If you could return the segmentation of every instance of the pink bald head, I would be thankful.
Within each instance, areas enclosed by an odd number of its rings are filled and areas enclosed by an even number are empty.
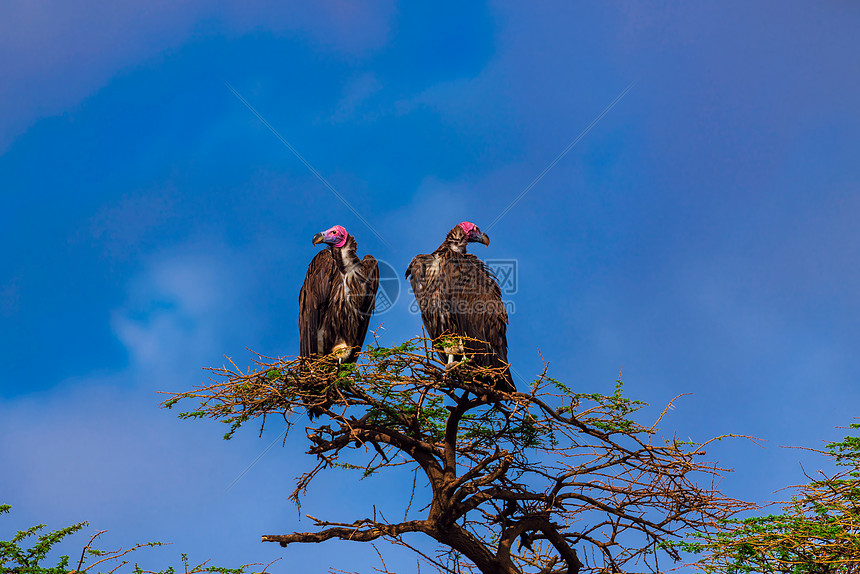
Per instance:
[[[489,245],[489,238],[486,234],[481,232],[477,225],[467,221],[459,223],[458,225],[466,235],[468,242],[477,242],[485,245]]]
[[[348,234],[344,227],[336,225],[331,228],[325,232],[327,238],[331,237],[332,241],[332,245],[337,248],[342,248],[346,243],[348,236]]]
[[[464,221],[459,224],[459,225],[467,235],[470,235],[474,229],[478,228],[477,227],[476,225],[470,222],[466,221]]]
[[[325,231],[318,233],[314,236],[313,241],[314,244],[324,243],[331,246],[338,248],[344,247],[349,236],[345,228],[339,225],[336,225]]]

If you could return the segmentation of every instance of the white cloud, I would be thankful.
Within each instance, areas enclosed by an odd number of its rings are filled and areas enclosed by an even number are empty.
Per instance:
[[[168,560],[175,565],[180,552],[190,552],[193,559],[213,558],[213,563],[235,566],[248,561],[273,559],[282,553],[280,547],[259,545],[259,534],[290,510],[285,493],[274,488],[263,494],[257,483],[276,484],[285,463],[273,451],[227,493],[227,487],[280,429],[273,427],[259,440],[255,429],[249,429],[227,443],[220,439],[225,427],[221,423],[177,420],[176,411],[195,407],[186,401],[170,412],[157,407],[165,397],[154,391],[187,391],[204,378],[201,367],[219,359],[225,351],[257,336],[259,321],[247,319],[245,302],[256,281],[246,253],[203,241],[154,255],[130,284],[127,302],[112,314],[117,336],[130,352],[130,365],[122,371],[109,374],[93,374],[63,381],[49,390],[0,401],[0,461],[5,472],[0,472],[0,503],[13,505],[13,516],[4,518],[4,526],[13,530],[44,522],[52,529],[88,519],[94,529],[111,529],[104,547],[154,540],[171,541],[176,545],[139,555],[142,565]],[[63,552],[79,551],[83,542],[80,535],[63,546]],[[220,541],[213,550],[211,540]]]
[[[156,380],[175,375],[199,376],[201,366],[221,362],[224,355],[241,350],[261,327],[261,317],[249,309],[257,275],[247,253],[203,241],[199,244],[190,244],[153,256],[140,275],[131,282],[127,303],[112,313],[112,324],[117,337],[128,350],[132,367],[150,375]]]

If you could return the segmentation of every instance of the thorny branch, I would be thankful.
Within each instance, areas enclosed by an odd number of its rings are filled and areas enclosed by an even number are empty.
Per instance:
[[[802,448],[830,459],[836,470],[827,472],[820,470],[814,477],[804,473],[809,483],[789,487],[790,500],[771,504],[781,506],[781,512],[726,521],[719,532],[689,537],[695,542],[679,542],[676,546],[703,555],[696,565],[703,572],[713,573],[730,571],[745,572],[767,572],[793,574],[860,574],[860,437],[848,435],[843,440],[826,445],[826,450]],[[860,429],[860,424],[854,423],[849,428]]]
[[[524,573],[568,574],[638,570],[657,571],[658,552],[678,560],[678,550],[662,544],[694,531],[706,531],[751,505],[723,496],[715,485],[725,469],[701,460],[701,444],[658,437],[656,423],[644,426],[630,417],[645,404],[623,397],[620,378],[613,395],[577,393],[547,374],[547,366],[526,392],[504,392],[492,384],[502,373],[466,361],[448,366],[438,361],[425,340],[419,338],[393,348],[366,348],[358,364],[336,366],[327,356],[316,360],[259,358],[246,373],[234,366],[210,369],[211,381],[187,392],[175,393],[163,404],[169,408],[182,399],[199,400],[199,408],[180,417],[221,419],[231,425],[227,437],[248,421],[276,413],[286,417],[314,406],[325,413],[307,432],[308,453],[316,457],[317,467],[299,477],[291,497],[296,503],[320,472],[334,468],[359,468],[365,476],[409,463],[430,489],[428,506],[410,513],[414,490],[402,522],[390,523],[375,516],[347,524],[314,519],[317,531],[263,536],[263,540],[286,544],[319,542],[331,539],[370,541],[382,538],[411,548],[402,536],[419,531],[453,552],[454,558],[425,562],[441,572]],[[341,462],[347,452],[367,455],[363,466]]]

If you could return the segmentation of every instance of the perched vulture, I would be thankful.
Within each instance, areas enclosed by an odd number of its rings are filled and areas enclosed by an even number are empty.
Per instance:
[[[355,362],[363,344],[374,309],[379,280],[378,263],[373,256],[367,255],[361,260],[356,254],[357,242],[342,226],[338,225],[313,236],[313,245],[325,243],[330,248],[320,252],[312,259],[299,295],[299,317],[300,357],[319,357],[332,354],[338,364]],[[309,408],[310,419],[321,414],[322,409],[318,406]]]
[[[435,340],[446,334],[453,336],[457,342],[439,352],[440,359],[449,363],[467,356],[478,366],[504,368],[504,376],[496,383],[499,390],[514,391],[515,389],[507,363],[507,348],[506,331],[508,319],[498,284],[492,272],[479,258],[467,252],[467,244],[474,241],[489,246],[489,237],[471,222],[461,222],[448,233],[444,242],[431,254],[423,254],[415,256],[405,274],[410,280],[428,335]],[[456,339],[457,335],[486,342],[482,344],[466,339]]]

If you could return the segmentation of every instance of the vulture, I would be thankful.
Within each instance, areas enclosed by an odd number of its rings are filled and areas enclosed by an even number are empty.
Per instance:
[[[515,391],[508,364],[506,331],[508,318],[501,296],[501,291],[493,273],[479,258],[467,252],[468,243],[478,242],[489,246],[489,237],[471,222],[461,222],[448,233],[444,242],[431,254],[421,254],[414,257],[404,275],[409,278],[428,334],[433,341],[446,334],[455,338],[455,343],[439,351],[440,358],[450,364],[467,356],[478,366],[503,368],[503,377],[496,381],[496,388],[510,392]],[[457,335],[484,342],[456,339]]]
[[[300,357],[317,358],[330,354],[339,364],[355,362],[364,341],[374,309],[379,280],[378,263],[373,256],[367,255],[361,260],[356,254],[357,242],[342,226],[337,225],[313,236],[313,244],[326,244],[329,248],[319,252],[311,261],[302,287],[299,294],[299,313]],[[323,407],[318,405],[309,408],[308,413],[311,420],[323,412]]]

